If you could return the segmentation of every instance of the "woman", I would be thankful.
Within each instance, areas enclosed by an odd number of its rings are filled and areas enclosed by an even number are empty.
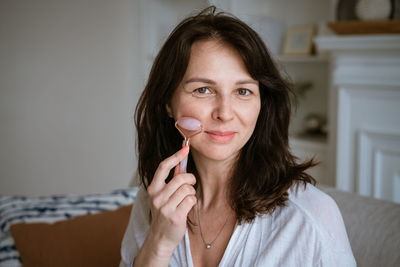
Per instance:
[[[136,125],[138,133],[139,164],[138,168],[143,187],[138,194],[123,241],[121,266],[262,266],[354,266],[355,262],[340,213],[334,201],[313,186],[315,180],[303,171],[313,166],[313,162],[297,164],[288,147],[288,127],[291,110],[289,96],[290,89],[281,77],[260,37],[249,27],[238,19],[222,13],[216,13],[213,6],[195,16],[188,18],[179,24],[171,34],[156,58],[146,87],[139,101],[136,111]],[[203,132],[191,138],[191,147],[185,147],[177,151],[182,142],[182,138],[174,126],[176,119],[189,116],[201,120]],[[178,165],[189,154],[188,173],[179,173]]]

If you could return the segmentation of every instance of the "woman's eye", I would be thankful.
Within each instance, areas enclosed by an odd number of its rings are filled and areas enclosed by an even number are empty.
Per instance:
[[[210,93],[210,89],[206,87],[202,87],[197,89],[194,91],[201,94],[205,94]]]
[[[210,88],[206,87],[202,87],[195,89],[192,94],[196,96],[198,96],[202,97],[212,95],[213,93]]]
[[[237,90],[238,95],[243,96],[247,96],[251,94],[252,92],[250,90],[242,88],[241,88]]]

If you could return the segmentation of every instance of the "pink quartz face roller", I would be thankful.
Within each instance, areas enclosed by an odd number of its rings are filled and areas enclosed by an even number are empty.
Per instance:
[[[190,145],[190,138],[202,132],[203,129],[200,121],[192,117],[181,117],[175,122],[175,126],[184,138],[184,140],[182,146],[183,147],[187,145]],[[179,170],[181,174],[186,172],[187,162],[188,158],[186,157],[180,164]]]

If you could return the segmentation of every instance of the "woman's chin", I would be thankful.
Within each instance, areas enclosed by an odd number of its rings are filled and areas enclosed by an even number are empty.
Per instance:
[[[207,159],[208,160],[219,161],[223,162],[224,161],[235,159],[238,154],[238,152],[236,151],[226,150],[219,148],[216,149],[204,151],[196,151],[197,153],[200,157],[199,158]]]

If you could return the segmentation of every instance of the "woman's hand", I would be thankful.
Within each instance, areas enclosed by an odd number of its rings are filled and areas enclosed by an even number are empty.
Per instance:
[[[161,259],[170,259],[175,249],[184,236],[186,230],[188,213],[196,203],[197,200],[195,196],[196,192],[193,186],[196,182],[195,178],[192,174],[186,173],[179,173],[179,164],[188,154],[190,147],[186,146],[176,153],[159,164],[152,181],[147,190],[151,201],[151,213],[152,219],[149,232],[144,245],[148,246],[153,251],[152,256]],[[175,166],[175,171],[174,176],[167,185],[165,181],[170,171]]]

